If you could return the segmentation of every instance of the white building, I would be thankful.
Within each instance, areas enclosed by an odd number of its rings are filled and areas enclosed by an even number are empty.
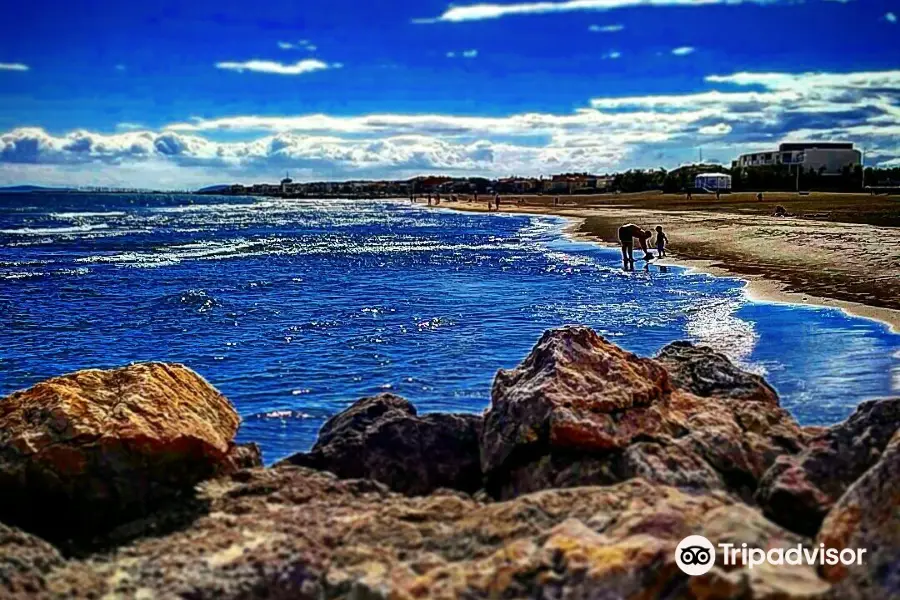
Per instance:
[[[814,170],[822,174],[840,175],[845,167],[853,168],[861,164],[861,152],[853,148],[853,143],[847,143],[807,142],[809,143],[782,143],[777,151],[751,153],[742,155],[732,163],[732,168],[748,168],[778,165],[800,165],[805,171]]]
[[[710,190],[717,191],[730,190],[732,185],[732,179],[730,175],[721,173],[701,173],[696,175],[695,180],[695,187]]]

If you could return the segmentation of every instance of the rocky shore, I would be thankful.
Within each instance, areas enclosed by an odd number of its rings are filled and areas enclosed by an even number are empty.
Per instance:
[[[741,370],[721,354],[685,343],[672,343],[653,358],[637,357],[581,326],[547,331],[517,368],[498,372],[485,414],[420,414],[409,401],[391,394],[361,399],[325,423],[314,447],[264,469],[258,448],[234,444],[239,418],[230,403],[201,377],[183,365],[149,363],[108,371],[88,370],[52,379],[0,400],[0,598],[63,598],[528,598],[879,599],[900,597],[900,398],[865,401],[845,422],[829,427],[801,427],[779,404],[777,393],[761,378]],[[690,578],[675,564],[675,546],[687,535],[703,535],[713,542],[765,548],[866,548],[863,565],[727,565],[721,555],[708,573]]]

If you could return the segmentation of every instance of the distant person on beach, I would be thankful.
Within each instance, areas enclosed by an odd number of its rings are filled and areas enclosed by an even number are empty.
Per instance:
[[[647,240],[652,236],[651,232],[645,230],[634,224],[629,224],[622,225],[618,230],[618,236],[621,246],[623,261],[623,269],[627,271],[633,271],[635,262],[633,253],[634,247],[634,239],[637,238],[642,250],[644,251],[644,260],[648,260],[653,257],[649,252],[647,246]]]
[[[689,190],[687,190],[687,198],[685,198],[689,201],[692,200],[692,192],[689,188]]]
[[[662,226],[656,226],[656,247],[658,252],[657,257],[662,258],[666,256],[665,249],[668,242],[668,237],[663,231]]]
[[[762,201],[763,199],[763,194],[762,192],[758,192],[757,197],[757,201]]]
[[[500,206],[500,195],[496,193],[495,198],[496,210],[498,210],[499,212]]]

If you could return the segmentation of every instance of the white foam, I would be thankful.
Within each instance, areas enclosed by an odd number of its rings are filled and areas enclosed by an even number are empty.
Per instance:
[[[84,233],[108,228],[108,224],[93,224],[91,225],[85,225],[65,227],[49,228],[32,228],[10,229],[0,230],[0,233],[14,235],[47,235]]]
[[[70,212],[48,213],[51,218],[63,220],[66,219],[89,218],[98,217],[108,217],[123,216],[128,214],[122,211],[110,211],[106,212]]]

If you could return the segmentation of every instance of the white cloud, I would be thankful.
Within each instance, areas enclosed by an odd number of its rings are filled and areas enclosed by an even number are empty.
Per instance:
[[[307,40],[300,40],[295,43],[280,41],[277,44],[280,49],[285,50],[306,50],[312,52],[316,50],[317,46],[311,43]]]
[[[618,24],[601,26],[597,25],[592,25],[589,27],[589,31],[594,32],[606,32],[604,33],[618,32],[623,30],[625,26]]]
[[[446,53],[446,57],[451,58],[459,57],[466,58],[476,58],[478,55],[478,49],[470,49],[459,52],[455,51],[449,51]]]
[[[11,71],[29,71],[30,67],[27,65],[19,63],[0,63],[0,71],[4,70]]]
[[[80,130],[57,136],[40,129],[22,128],[0,134],[0,177],[11,177],[10,173],[70,173],[79,165],[92,165],[83,172],[110,173],[110,180],[145,166],[155,174],[168,164],[173,172],[184,171],[186,181],[205,173],[219,173],[219,180],[260,180],[286,168],[311,178],[402,177],[424,172],[500,175],[512,172],[537,175],[557,171],[608,171],[622,168],[673,165],[692,159],[699,139],[706,149],[726,159],[741,152],[772,148],[784,140],[850,140],[865,148],[872,165],[900,160],[900,71],[843,73],[738,73],[706,76],[705,85],[714,89],[682,94],[596,98],[586,107],[570,113],[529,113],[482,117],[439,114],[377,114],[346,116],[316,114],[276,117],[245,115],[174,123],[156,132],[134,124],[120,124],[118,134],[103,134]]]
[[[888,12],[884,15],[884,19],[888,22],[892,24],[895,24],[898,20],[896,15],[892,12]]]
[[[617,59],[621,57],[621,52],[617,51],[611,51],[604,55],[604,58],[609,59]]]
[[[684,46],[676,48],[671,50],[671,54],[678,56],[683,56],[688,55],[695,52],[695,48],[688,46]]]
[[[216,67],[220,69],[231,70],[242,73],[248,71],[284,75],[298,75],[331,68],[333,66],[317,59],[306,59],[298,61],[293,64],[285,64],[273,61],[255,59],[243,62],[233,62],[229,61],[216,63]]]
[[[705,6],[713,4],[727,4],[732,5],[744,3],[761,4],[763,5],[777,3],[781,0],[582,0],[568,0],[560,2],[545,1],[510,4],[499,4],[487,3],[458,6],[451,5],[444,13],[435,18],[415,19],[416,23],[451,22],[461,22],[494,19],[512,15],[554,13],[580,11],[602,11],[639,6]]]
[[[717,124],[698,128],[698,133],[702,135],[713,136],[719,136],[728,134],[733,130],[732,126],[726,123],[719,123]]]

